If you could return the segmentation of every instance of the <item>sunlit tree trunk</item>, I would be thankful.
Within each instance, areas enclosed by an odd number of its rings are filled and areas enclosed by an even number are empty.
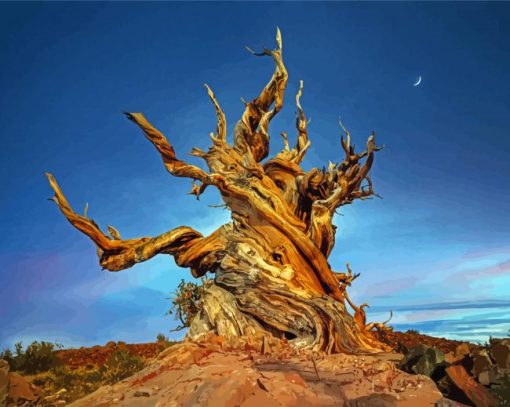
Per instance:
[[[362,152],[355,152],[349,132],[341,125],[345,134],[340,139],[342,158],[339,163],[329,163],[327,168],[304,170],[299,166],[310,145],[305,114],[300,104],[303,88],[302,81],[296,98],[297,115],[296,120],[297,140],[291,148],[286,133],[282,134],[284,148],[269,159],[269,124],[282,107],[288,75],[282,58],[282,42],[279,30],[276,37],[276,49],[253,54],[273,58],[275,70],[270,80],[257,97],[246,104],[244,113],[235,126],[232,143],[227,142],[226,117],[210,88],[206,88],[217,114],[217,131],[210,135],[212,145],[207,152],[194,147],[191,154],[205,160],[208,172],[179,159],[165,136],[140,113],[127,113],[127,117],[139,126],[148,140],[156,147],[169,174],[192,179],[192,193],[198,198],[208,186],[217,188],[226,206],[231,212],[231,221],[207,237],[188,227],[179,227],[159,236],[123,240],[116,228],[108,227],[108,234],[104,234],[92,220],[73,211],[52,175],[47,174],[55,193],[54,200],[71,224],[92,239],[97,246],[101,267],[111,271],[120,271],[159,254],[171,254],[180,266],[189,268],[194,277],[200,277],[209,272],[214,273],[214,283],[206,289],[201,310],[192,322],[189,333],[192,337],[210,330],[225,336],[247,335],[263,332],[286,338],[296,346],[329,352],[352,352],[378,350],[385,348],[366,329],[363,308],[354,306],[356,319],[347,310],[344,302],[346,289],[355,277],[351,272],[335,273],[328,262],[335,240],[334,214],[337,207],[374,196],[369,174],[377,147],[371,134]]]

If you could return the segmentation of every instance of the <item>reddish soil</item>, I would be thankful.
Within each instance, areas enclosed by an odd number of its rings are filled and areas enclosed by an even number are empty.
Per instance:
[[[88,348],[83,347],[78,349],[66,349],[58,351],[58,355],[65,365],[66,365],[72,369],[76,369],[82,367],[87,367],[94,366],[98,367],[104,364],[107,360],[109,355],[116,350],[125,349],[133,355],[145,358],[152,358],[158,355],[164,348],[163,344],[157,343],[127,344],[123,342],[110,342],[103,346],[98,345]]]
[[[126,349],[133,355],[139,356],[147,359],[156,357],[164,348],[162,344],[158,343],[127,344],[123,342],[110,342],[103,346],[96,346],[88,348],[83,347],[78,349],[65,349],[58,352],[59,357],[61,358],[65,365],[73,369],[90,366],[95,366],[99,367],[105,363],[109,355],[114,351],[120,349]],[[455,350],[462,342],[442,338],[438,338],[416,333],[396,332],[375,332],[378,339],[392,347],[396,352],[402,352],[420,344],[424,344],[439,349],[445,353]]]
[[[452,352],[463,342],[444,338],[439,338],[412,332],[388,332],[378,331],[373,334],[381,341],[392,347],[397,352],[405,353],[406,350],[416,346],[422,344],[438,349],[445,353]]]

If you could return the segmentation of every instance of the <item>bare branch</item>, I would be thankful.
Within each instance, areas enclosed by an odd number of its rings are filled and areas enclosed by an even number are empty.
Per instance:
[[[110,271],[119,271],[130,267],[137,263],[143,262],[160,253],[170,254],[178,256],[190,248],[190,244],[195,244],[204,240],[199,232],[189,227],[179,227],[156,237],[145,237],[121,241],[119,232],[113,226],[108,226],[109,237],[103,233],[95,222],[74,212],[52,174],[46,173],[49,182],[55,193],[53,200],[67,219],[73,226],[91,239],[97,246],[101,266]],[[194,250],[195,255],[198,250]]]
[[[45,173],[53,190],[56,194],[50,199],[57,204],[60,210],[73,226],[89,237],[101,249],[105,251],[108,250],[117,250],[122,247],[118,241],[110,239],[101,231],[96,223],[85,216],[82,216],[74,212],[62,192],[56,180],[53,175],[49,173]]]
[[[308,148],[309,144],[307,129],[307,122],[305,114],[300,103],[300,99],[302,95],[304,84],[301,79],[298,91],[296,95],[296,105],[298,112],[296,119],[296,127],[298,131],[296,150],[299,152]],[[294,160],[298,165],[301,161],[304,153]]]
[[[276,38],[277,48],[273,50],[265,49],[259,54],[247,47],[248,51],[257,56],[272,56],[275,63],[275,70],[270,80],[259,95],[249,103],[245,103],[246,107],[242,117],[237,123],[234,129],[234,147],[242,152],[250,150],[254,159],[257,163],[267,156],[269,151],[269,137],[268,130],[269,124],[272,119],[281,109],[283,105],[284,92],[287,84],[288,75],[282,57],[282,43],[280,30],[277,28]],[[270,106],[274,103],[273,109],[270,110]]]
[[[207,90],[209,96],[216,110],[217,116],[217,134],[216,136],[218,141],[222,142],[226,142],[227,132],[226,118],[224,113],[221,108],[213,92],[210,87],[206,84],[204,84]]]
[[[348,159],[351,153],[351,145],[350,147],[351,139],[350,133],[347,129],[342,122],[341,117],[339,117],[339,124],[346,136],[346,137],[345,141],[342,135],[341,138],[341,144],[346,154],[346,158]]]
[[[121,240],[121,237],[119,232],[116,228],[112,226],[108,226],[107,228],[107,232],[111,237],[114,240]]]
[[[376,330],[379,331],[390,331],[390,333],[393,329],[392,327],[387,325],[393,317],[393,313],[391,309],[389,318],[385,321],[381,322],[373,322],[366,325],[365,328],[368,331]]]
[[[284,150],[286,151],[290,151],[290,148],[287,135],[286,132],[281,132],[281,135],[283,139],[284,146]]]
[[[140,113],[126,113],[126,116],[140,127],[149,141],[154,145],[160,154],[167,170],[173,175],[179,177],[186,177],[199,180],[206,184],[210,183],[210,176],[203,170],[193,165],[185,163],[184,161],[177,159],[174,149],[163,134],[158,130]]]

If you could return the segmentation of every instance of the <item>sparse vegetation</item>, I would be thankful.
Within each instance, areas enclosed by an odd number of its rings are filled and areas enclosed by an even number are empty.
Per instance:
[[[416,335],[421,333],[418,330],[414,329],[410,329],[405,332],[408,334],[414,334]]]
[[[15,344],[15,353],[8,349],[0,353],[0,359],[6,360],[9,364],[11,370],[26,374],[31,375],[50,370],[56,368],[61,362],[57,355],[57,351],[62,349],[62,345],[55,343],[40,341],[33,341],[25,350],[21,341]]]
[[[144,367],[144,363],[140,357],[133,355],[128,351],[124,349],[119,349],[112,352],[109,356],[107,361],[100,369],[102,379],[105,383],[112,384],[124,379],[139,371]]]
[[[72,369],[65,366],[59,366],[51,371],[40,373],[32,378],[31,382],[44,390],[47,394],[52,395],[61,392],[59,399],[71,402],[80,398],[98,389],[104,382],[100,369],[94,366],[88,368]]]
[[[157,336],[157,342],[159,346],[161,351],[176,343],[177,343],[177,341],[173,341],[168,338],[168,337],[161,333],[160,332]]]
[[[202,296],[204,292],[204,287],[207,283],[206,279],[202,279],[200,284],[181,280],[176,290],[169,299],[172,301],[172,307],[168,310],[167,314],[174,314],[175,312],[176,317],[182,324],[173,330],[176,331],[189,327],[193,318],[202,308]]]
[[[0,353],[0,359],[4,359],[9,363],[10,369],[23,375],[32,383],[41,388],[49,395],[59,394],[57,399],[72,402],[94,391],[104,384],[113,384],[128,377],[142,369],[145,365],[145,360],[141,357],[130,353],[123,343],[117,343],[115,348],[108,356],[103,365],[89,364],[73,369],[62,360],[58,353],[63,347],[58,344],[41,341],[34,341],[25,349],[20,341],[15,344],[14,351],[7,349]],[[159,348],[162,350],[174,343],[161,333],[158,337]]]

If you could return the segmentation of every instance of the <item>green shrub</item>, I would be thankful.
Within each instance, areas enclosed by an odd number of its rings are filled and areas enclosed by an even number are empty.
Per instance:
[[[160,351],[161,351],[176,343],[177,343],[177,341],[173,341],[168,338],[168,337],[161,333],[160,332],[157,336],[157,341]]]
[[[93,366],[85,368],[72,369],[63,365],[56,366],[51,371],[40,373],[32,377],[31,382],[36,385],[42,388],[47,394],[52,395],[64,389],[67,390],[58,398],[69,403],[85,396],[95,391],[103,384],[113,384],[132,375],[144,367],[144,363],[139,357],[131,355],[127,350],[122,349],[116,350],[110,354],[106,363],[100,367]]]
[[[144,367],[144,363],[140,357],[133,355],[124,349],[119,349],[112,352],[109,356],[105,364],[100,368],[100,372],[105,383],[113,384],[128,377],[142,369]]]
[[[34,341],[25,350],[21,342],[15,343],[15,353],[9,350],[5,350],[0,354],[0,358],[5,359],[9,364],[11,370],[20,372],[24,374],[34,374],[50,370],[58,366],[61,362],[57,355],[57,351],[63,347],[58,344],[42,341]]]
[[[64,394],[64,398],[67,402],[71,402],[91,393],[99,388],[103,383],[103,375],[97,367],[93,367],[89,369],[81,368],[72,370],[66,367],[60,367],[55,369],[55,373],[56,379],[54,383],[54,392],[64,388],[68,391]]]
[[[181,324],[174,331],[182,330],[189,327],[193,318],[202,308],[202,297],[206,280],[202,279],[202,284],[198,284],[181,280],[176,290],[169,299],[172,301],[172,307],[166,314],[172,314],[175,312],[176,317],[180,320]]]
[[[31,378],[31,382],[44,390],[46,394],[53,395],[65,389],[59,397],[59,400],[64,400],[69,403],[95,391],[102,385],[103,381],[102,375],[97,367],[93,367],[89,369],[82,368],[76,369],[70,369],[64,366],[58,366],[51,371],[40,373]]]
[[[0,358],[6,360],[9,364],[11,369],[25,375],[30,375],[30,381],[41,388],[50,396],[62,391],[58,399],[69,403],[91,393],[104,384],[113,384],[130,376],[144,367],[144,362],[140,357],[132,355],[124,348],[114,350],[109,356],[105,364],[100,367],[92,366],[85,368],[71,369],[63,364],[57,355],[57,351],[61,349],[61,345],[42,341],[34,341],[25,350],[21,342],[16,343],[14,352],[8,349],[0,353]],[[160,333],[158,340],[162,349],[174,343]]]
[[[60,345],[42,341],[40,342],[35,341],[27,347],[25,354],[25,363],[23,367],[23,371],[28,374],[33,374],[49,370],[58,366],[61,362],[57,355],[57,351],[63,347]]]
[[[168,337],[161,333],[160,332],[157,336],[157,342],[167,342],[169,341]]]
[[[420,332],[418,330],[414,329],[410,329],[405,332],[408,334],[420,334]]]

